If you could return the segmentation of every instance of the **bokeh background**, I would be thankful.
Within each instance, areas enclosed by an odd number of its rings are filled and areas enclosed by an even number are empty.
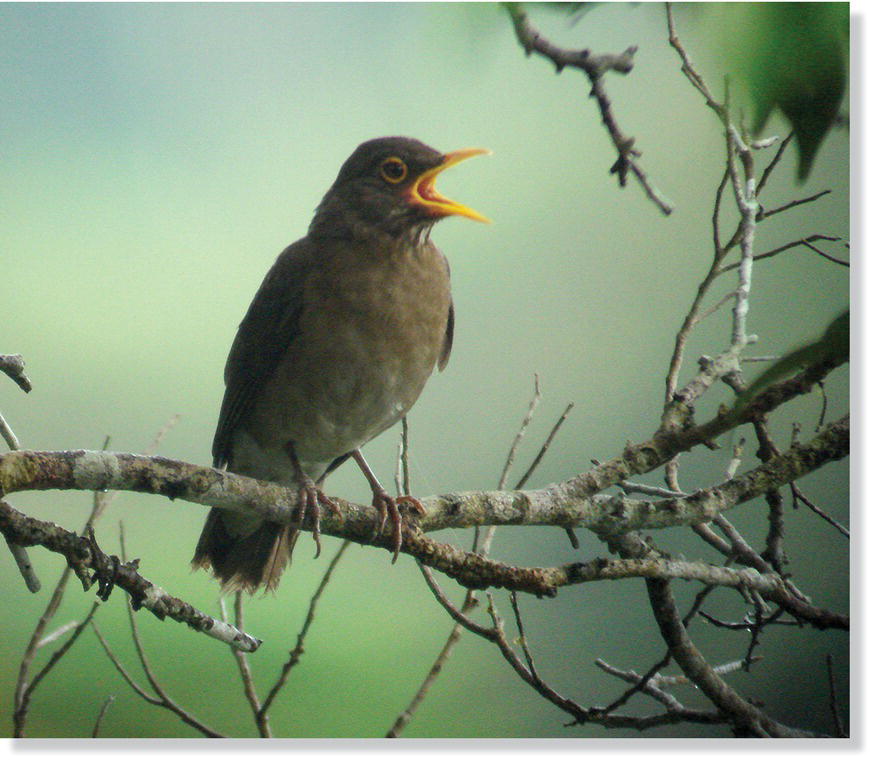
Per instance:
[[[452,263],[457,320],[454,354],[446,372],[433,378],[411,416],[413,489],[419,495],[494,486],[539,374],[544,397],[516,465],[520,474],[568,401],[577,405],[531,485],[567,478],[655,430],[672,341],[710,259],[710,211],[724,165],[721,127],[683,77],[668,45],[662,4],[601,4],[573,24],[567,15],[537,8],[532,20],[558,44],[614,52],[639,45],[632,74],[606,78],[619,121],[643,152],[642,165],[677,210],[664,218],[633,183],[621,190],[607,171],[615,158],[582,75],[523,55],[504,11],[492,4],[0,5],[0,279],[3,309],[0,352],[22,352],[35,388],[29,396],[0,378],[0,408],[26,448],[99,448],[108,434],[113,450],[142,451],[172,415],[181,416],[160,447],[164,455],[206,465],[222,389],[222,367],[237,324],[276,253],[305,232],[313,210],[349,152],[362,140],[389,133],[415,136],[444,151],[477,144],[495,152],[443,176],[440,189],[494,219],[490,226],[453,218],[432,234]],[[385,552],[353,546],[324,596],[303,657],[271,714],[275,733],[289,737],[381,736],[413,695],[451,627],[408,557],[391,566]],[[566,588],[552,601],[523,598],[529,640],[544,678],[584,705],[607,703],[626,687],[593,666],[595,658],[641,672],[664,653],[639,580]],[[523,684],[490,645],[467,634],[407,730],[410,736],[519,737],[625,736],[631,733],[565,725],[569,719]],[[102,726],[106,736],[192,736],[195,731],[132,695],[88,631],[36,694],[27,728],[31,736],[87,736],[105,696],[116,695]],[[760,651],[765,660],[730,681],[784,722],[831,733],[826,654],[835,660],[841,709],[847,713],[847,636],[785,627],[768,632]],[[848,302],[848,272],[800,248],[756,265],[748,326],[761,338],[755,354],[780,354],[815,336]],[[97,529],[103,547],[116,551],[119,521],[145,576],[210,612],[217,612],[217,586],[187,566],[205,514],[204,508],[147,496],[120,495]],[[226,647],[143,612],[138,620],[156,672],[173,698],[228,735],[254,733],[234,662]],[[758,226],[758,252],[814,232],[849,237],[848,134],[838,129],[826,139],[807,184],[796,185],[794,155],[780,165],[762,202],[768,209],[828,187],[830,195]],[[251,665],[263,692],[293,644],[313,590],[339,541],[328,539],[321,560],[303,540],[276,596],[256,597],[248,608],[247,630],[266,640]],[[34,550],[44,592],[28,595],[7,552],[0,553],[0,733],[11,734],[10,707],[18,660],[62,566],[56,556]],[[787,546],[795,581],[821,605],[848,611],[847,541],[804,509],[787,511]],[[516,564],[552,565],[605,553],[595,538],[583,534],[576,553],[559,529],[499,529],[493,555]],[[679,7],[679,32],[718,93],[722,89],[722,42],[707,10]],[[67,492],[14,495],[17,508],[73,529],[82,526],[92,496]],[[848,523],[848,465],[835,463],[801,483],[837,520]],[[692,374],[698,355],[721,352],[730,338],[728,305],[695,330],[682,379]],[[122,660],[139,677],[119,592],[98,611],[97,621]],[[695,622],[691,633],[715,664],[743,656],[747,637]],[[680,478],[686,488],[719,481],[731,449],[726,437],[720,452],[688,457]],[[811,437],[822,400],[815,394],[775,416],[775,440],[786,446],[793,420]],[[391,430],[364,451],[384,483],[391,484],[399,432]],[[731,518],[760,547],[767,507],[759,500],[733,511]],[[328,492],[366,502],[367,486],[351,466],[331,478]],[[656,534],[663,549],[719,561],[683,530]],[[827,380],[828,421],[847,411],[847,371]],[[82,617],[94,599],[72,583],[55,625]],[[732,619],[744,611],[737,595],[715,595],[708,611]],[[682,726],[647,731],[650,736],[711,735],[724,730]],[[730,397],[718,387],[702,406],[703,416]],[[683,606],[699,588],[691,583],[674,586]],[[441,539],[468,546],[471,534],[455,530]],[[742,469],[756,464],[750,432]],[[629,710],[654,713],[658,707],[636,699]],[[708,304],[733,288],[727,276]],[[775,117],[768,130],[783,135],[787,125]]]

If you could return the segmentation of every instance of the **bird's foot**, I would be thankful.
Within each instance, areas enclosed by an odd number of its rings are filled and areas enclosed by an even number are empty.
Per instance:
[[[404,495],[393,498],[382,487],[373,489],[373,498],[372,505],[380,512],[380,521],[374,534],[372,540],[376,539],[383,531],[388,518],[392,519],[392,543],[391,550],[393,554],[392,563],[396,563],[401,547],[405,520],[399,508],[399,504],[408,504],[414,512],[423,517],[426,513],[420,501],[412,496]]]
[[[413,512],[422,517],[426,515],[427,513],[421,502],[413,496],[409,495],[401,495],[396,498],[396,503],[405,503],[409,505]]]
[[[316,553],[314,558],[318,558],[321,552],[321,535],[320,531],[321,505],[327,508],[342,517],[342,513],[336,503],[327,496],[315,484],[311,478],[305,476],[300,481],[298,492],[298,502],[294,520],[297,526],[290,541],[293,547],[302,526],[305,517],[309,512],[313,522],[313,536],[316,547]]]

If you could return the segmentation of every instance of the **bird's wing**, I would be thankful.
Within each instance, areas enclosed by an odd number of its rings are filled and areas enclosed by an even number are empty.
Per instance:
[[[447,323],[444,339],[440,354],[438,360],[438,370],[443,371],[447,364],[449,359],[453,343],[454,323],[454,308],[451,300],[449,307]]]
[[[454,332],[454,307],[451,297],[448,311],[447,322],[443,343],[439,356],[437,365],[439,371],[443,371],[448,362],[452,348]],[[447,271],[448,278],[450,275],[450,268],[449,263],[446,257],[442,255]]]
[[[301,239],[284,250],[268,272],[239,327],[226,363],[224,375],[226,387],[212,449],[214,467],[224,468],[230,459],[233,434],[241,420],[247,413],[259,388],[273,372],[283,354],[298,332],[304,282],[313,262],[312,249],[307,239]]]

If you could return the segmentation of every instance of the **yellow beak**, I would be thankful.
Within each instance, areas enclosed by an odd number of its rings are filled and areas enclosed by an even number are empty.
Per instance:
[[[492,153],[488,149],[474,148],[468,148],[445,154],[441,163],[437,166],[428,170],[418,177],[411,186],[409,192],[409,198],[411,202],[426,208],[429,212],[438,217],[458,215],[482,222],[487,223],[491,222],[488,218],[467,206],[449,199],[445,197],[436,190],[434,186],[437,176],[446,169],[470,157]]]

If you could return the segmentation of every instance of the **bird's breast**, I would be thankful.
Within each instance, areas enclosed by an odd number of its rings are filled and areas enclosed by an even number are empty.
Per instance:
[[[326,462],[364,444],[400,419],[412,407],[437,362],[445,334],[450,303],[449,275],[443,257],[430,243],[412,250],[389,254],[358,248],[329,252],[305,287],[298,331],[258,399],[247,429],[265,447],[279,447],[291,440],[302,462]]]

